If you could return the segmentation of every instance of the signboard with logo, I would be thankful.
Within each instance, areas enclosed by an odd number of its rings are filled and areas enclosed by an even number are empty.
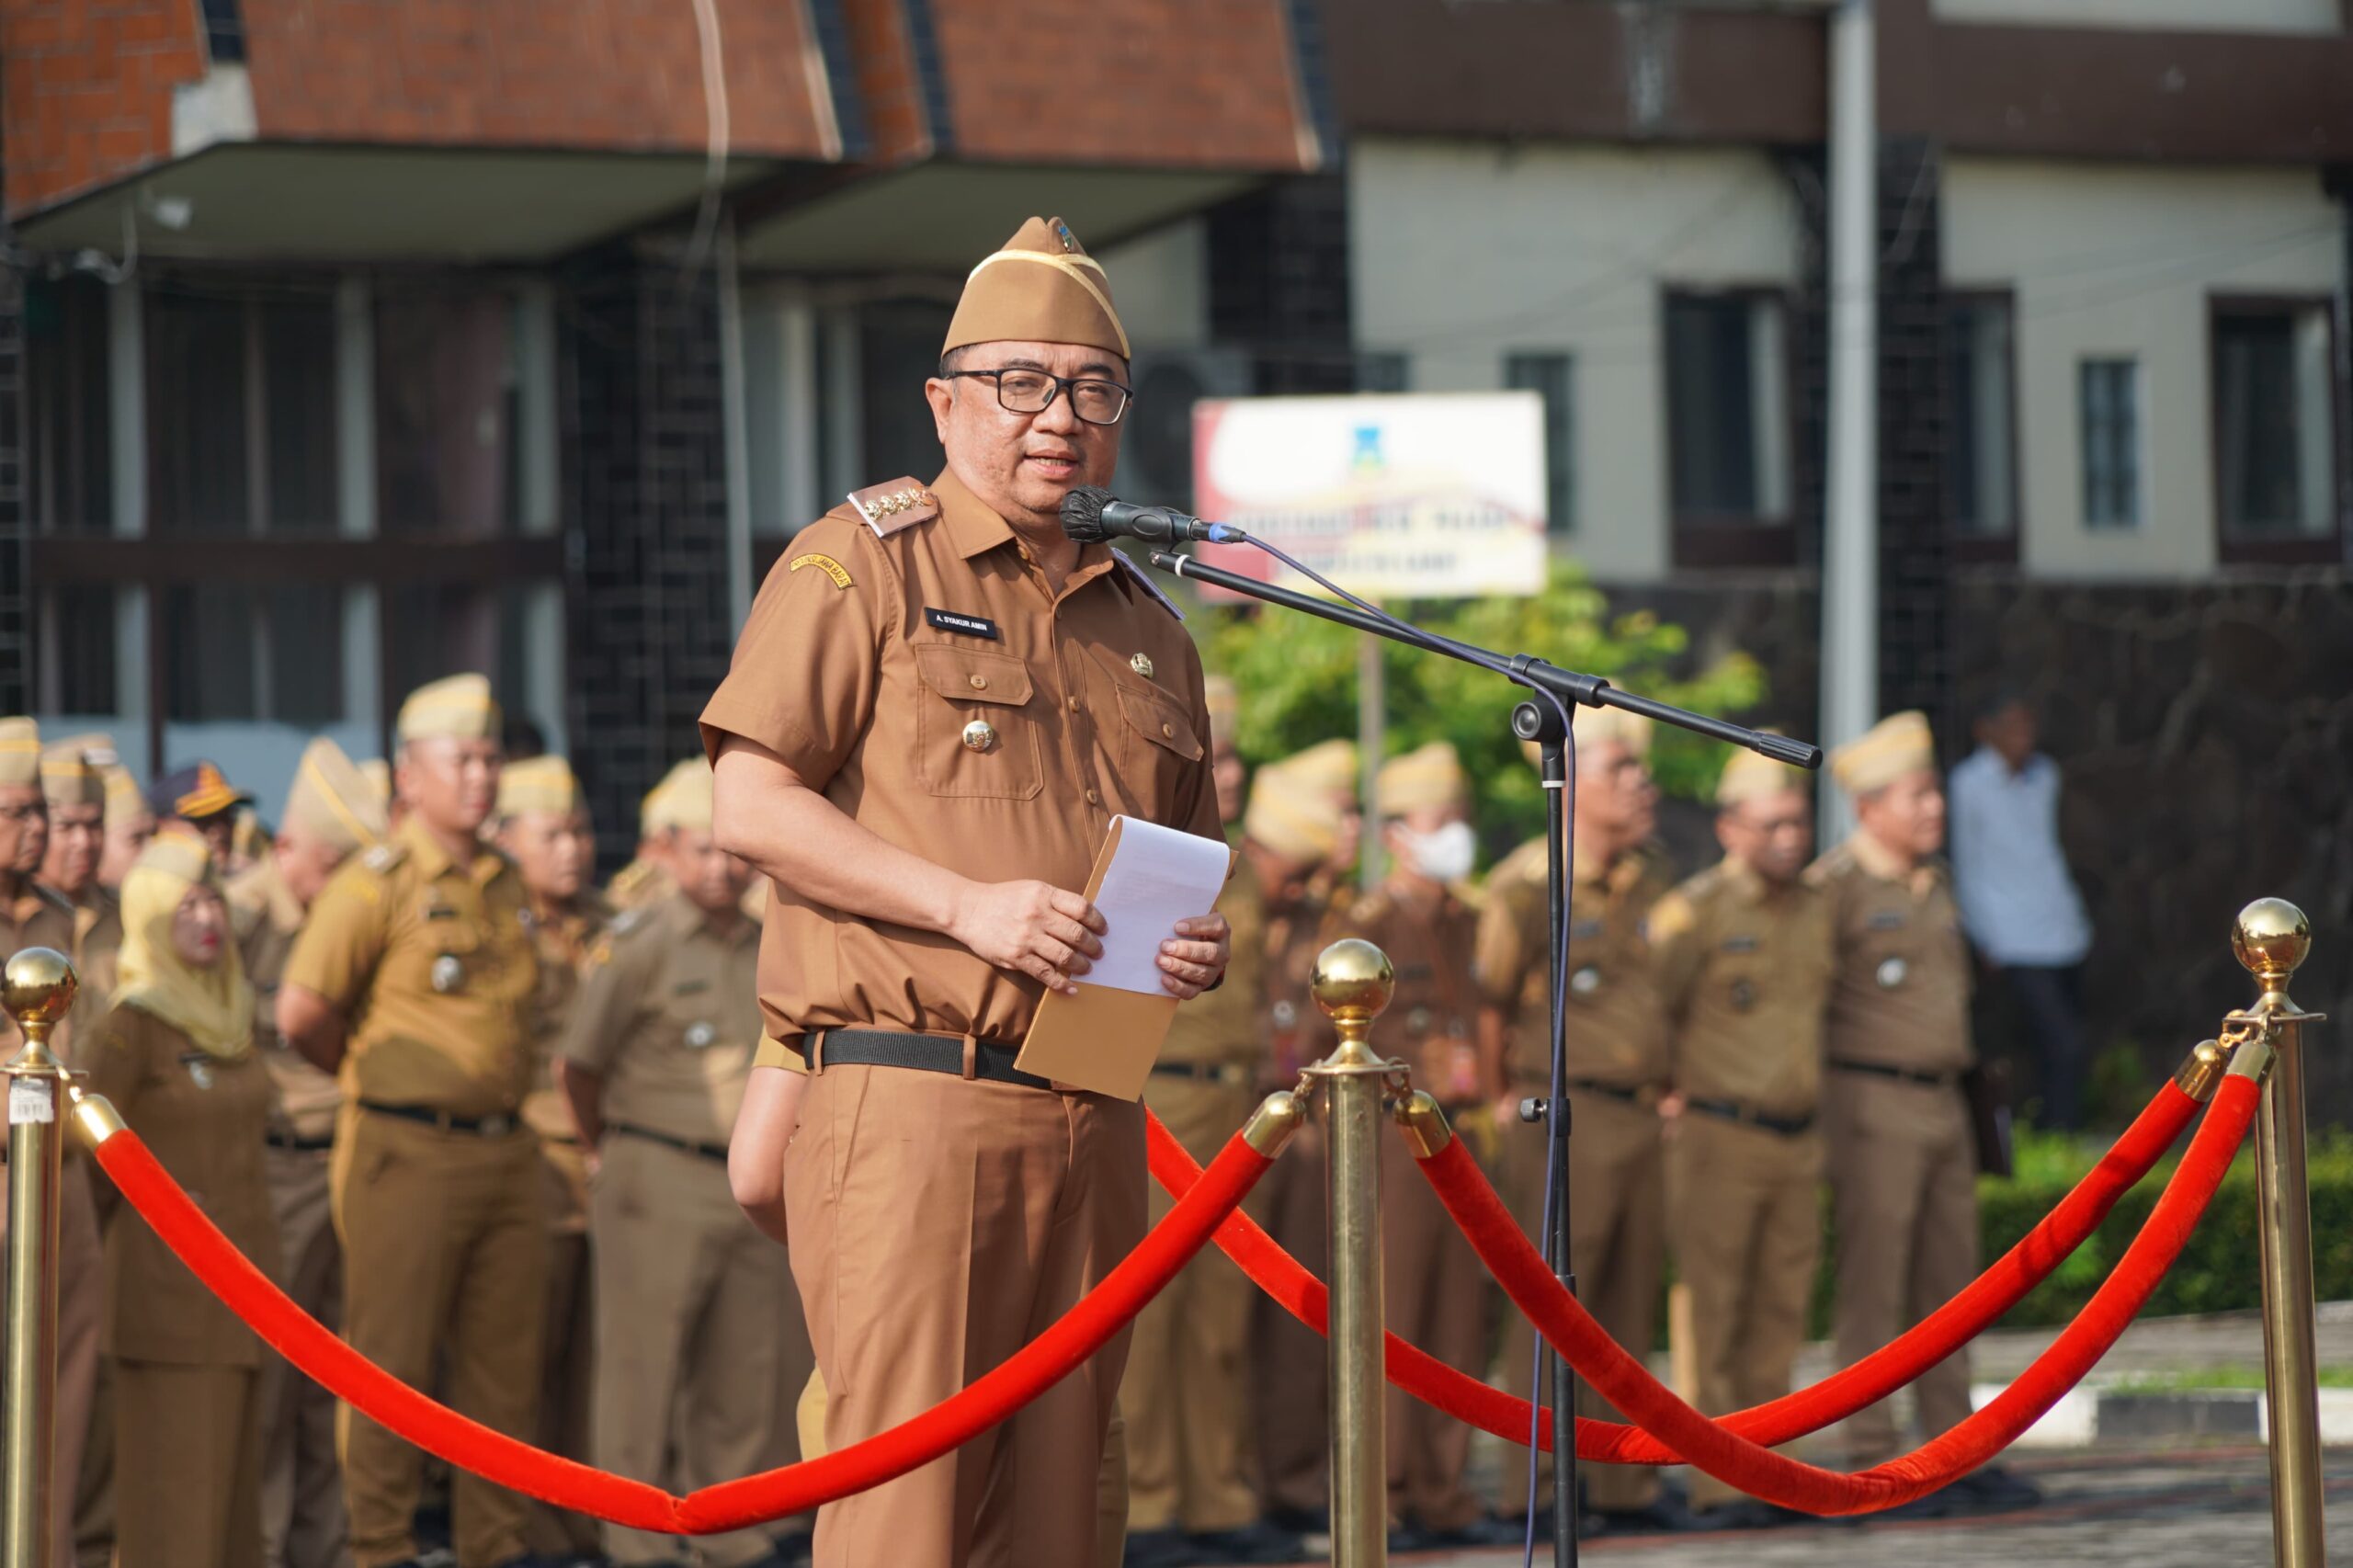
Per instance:
[[[1244,528],[1361,597],[1392,600],[1536,594],[1545,582],[1546,471],[1540,400],[1533,392],[1206,400],[1195,405],[1195,511],[1201,517]],[[1251,545],[1204,545],[1198,551],[1205,563],[1303,592],[1320,590]],[[1205,598],[1232,597],[1204,587]]]

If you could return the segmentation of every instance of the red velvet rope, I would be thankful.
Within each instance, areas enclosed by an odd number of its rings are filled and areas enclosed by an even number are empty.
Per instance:
[[[2140,1233],[2081,1313],[2022,1374],[1984,1408],[1909,1454],[1849,1475],[1804,1463],[1759,1446],[1691,1409],[1608,1335],[1555,1278],[1458,1139],[1419,1164],[1425,1176],[1510,1298],[1600,1396],[1705,1472],[1768,1502],[1815,1515],[1845,1515],[1884,1510],[1923,1496],[1987,1461],[2029,1427],[2098,1361],[2148,1300],[2194,1230],[2245,1135],[2258,1103],[2258,1087],[2252,1078],[2231,1075]]]
[[[198,1278],[295,1367],[394,1434],[472,1473],[553,1505],[630,1528],[670,1535],[708,1535],[782,1517],[876,1485],[936,1459],[1011,1415],[1094,1354],[1190,1260],[1270,1165],[1236,1133],[1196,1186],[1088,1295],[1019,1352],[931,1410],[885,1432],[815,1460],[703,1489],[684,1498],[544,1452],[454,1413],[374,1366],[297,1306],[222,1234],[133,1133],[120,1131],[98,1145],[96,1158],[127,1199]]]
[[[1840,1421],[1917,1378],[1999,1319],[2079,1247],[2164,1154],[2200,1109],[2200,1103],[2168,1083],[2095,1166],[2033,1229],[1973,1282],[1898,1339],[1817,1384],[1722,1419],[1724,1428],[1760,1445],[1776,1446]],[[1474,1426],[1524,1445],[1530,1428],[1530,1404],[1438,1360],[1392,1333],[1385,1345],[1388,1380],[1411,1395]],[[1325,1333],[1328,1301],[1326,1287],[1245,1214],[1235,1213],[1219,1230],[1216,1242],[1257,1286],[1309,1327]],[[1576,1451],[1585,1460],[1606,1463],[1656,1464],[1682,1462],[1682,1457],[1648,1433],[1617,1423],[1579,1419]],[[1200,1173],[1189,1155],[1154,1119],[1148,1125],[1153,1175],[1173,1197],[1186,1193]],[[1539,1415],[1539,1447],[1552,1449],[1550,1411]]]

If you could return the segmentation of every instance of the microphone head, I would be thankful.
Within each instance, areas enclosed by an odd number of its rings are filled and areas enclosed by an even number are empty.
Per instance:
[[[1102,522],[1105,506],[1115,498],[1108,491],[1097,486],[1083,485],[1074,488],[1067,494],[1061,506],[1061,521],[1067,537],[1080,543],[1101,542],[1109,537]]]

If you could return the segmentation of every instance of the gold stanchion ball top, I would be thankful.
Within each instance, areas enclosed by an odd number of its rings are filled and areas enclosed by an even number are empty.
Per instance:
[[[2310,921],[2297,906],[2280,898],[2263,898],[2248,904],[2237,915],[2233,935],[2234,952],[2245,969],[2267,983],[2282,982],[2303,963],[2311,945]]]
[[[1336,1022],[1368,1021],[1387,1008],[1394,991],[1394,971],[1389,960],[1377,946],[1358,938],[1345,938],[1325,948],[1316,960],[1312,982],[1313,994],[1319,1008]]]
[[[30,948],[14,954],[0,973],[0,1005],[20,1026],[52,1025],[65,1018],[78,990],[78,977],[67,955],[48,948]]]

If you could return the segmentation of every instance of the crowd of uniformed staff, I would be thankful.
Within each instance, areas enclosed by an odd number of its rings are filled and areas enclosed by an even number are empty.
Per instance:
[[[376,1365],[494,1430],[678,1493],[841,1447],[917,1415],[1010,1354],[1087,1291],[1168,1205],[1144,1180],[1139,1108],[1024,1073],[1014,1055],[1040,998],[1082,983],[1107,930],[1079,888],[1114,814],[1231,839],[1235,867],[1217,910],[1152,935],[1175,1019],[1142,1101],[1200,1159],[1333,1040],[1309,993],[1315,953],[1341,935],[1377,942],[1395,964],[1396,995],[1373,1039],[1444,1106],[1531,1235],[1544,1209],[1547,1140],[1518,1110],[1552,1075],[1544,839],[1479,869],[1478,791],[1444,743],[1383,761],[1364,822],[1354,745],[1334,739],[1248,773],[1235,745],[1242,692],[1204,672],[1175,610],[1122,557],[1060,535],[1060,495],[1111,472],[1130,354],[1102,271],[1061,222],[1034,220],[972,272],[927,395],[948,458],[938,479],[873,486],[802,532],[763,591],[690,756],[643,800],[636,858],[600,891],[581,781],[466,674],[410,694],[383,763],[313,741],[264,825],[241,785],[203,761],[141,786],[101,734],[47,738],[27,719],[0,720],[0,937],[69,952],[83,980],[63,1049],[244,1255]],[[1585,1300],[1629,1349],[1652,1352],[1670,1265],[1688,1295],[1689,1392],[1720,1415],[1787,1392],[1823,1250],[1825,1187],[1838,1236],[1834,1337],[1842,1363],[1886,1344],[1972,1277],[1977,1261],[1967,951],[1941,860],[1945,809],[1926,720],[1898,713],[1831,757],[1859,827],[1817,858],[1808,776],[1741,753],[1716,787],[1721,860],[1677,884],[1659,854],[1646,724],[1608,709],[1577,714],[1565,1042],[1574,1267]],[[1213,1252],[1191,1264],[1121,1338],[997,1430],[809,1520],[685,1540],[597,1526],[446,1468],[291,1371],[206,1292],[78,1154],[63,1193],[58,1568],[508,1568],[514,1564],[1136,1564],[1295,1562],[1327,1524],[1324,1346]],[[1526,1391],[1535,1349],[1396,1142],[1382,1156],[1388,1326],[1460,1370]],[[1527,1454],[1473,1471],[1466,1426],[1396,1394],[1387,1403],[1389,1507],[1400,1547],[1517,1542],[1529,1525]],[[1780,1516],[1710,1482],[1596,1465],[1582,1471],[1588,1532],[1765,1527]],[[1311,1123],[1250,1200],[1256,1217],[1311,1267],[1324,1263],[1322,1152]],[[1968,1412],[1968,1362],[1958,1355],[1919,1381],[1911,1414],[1932,1435]],[[1849,1420],[1822,1451],[1859,1465],[1905,1442],[1886,1403]],[[1924,1507],[2015,1506],[2032,1487],[1988,1469]],[[1357,879],[1367,839],[1387,870]]]

